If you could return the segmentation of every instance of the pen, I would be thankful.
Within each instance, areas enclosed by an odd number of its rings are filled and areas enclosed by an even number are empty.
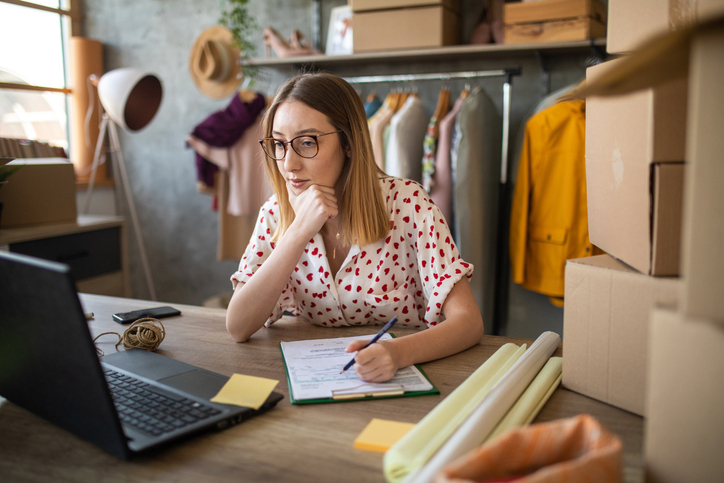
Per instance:
[[[380,337],[386,333],[397,321],[397,317],[393,317],[390,321],[386,323],[380,331],[374,336],[372,340],[363,347],[363,349],[378,341]],[[355,362],[355,360],[353,357],[344,367],[340,373],[341,374],[351,368]]]

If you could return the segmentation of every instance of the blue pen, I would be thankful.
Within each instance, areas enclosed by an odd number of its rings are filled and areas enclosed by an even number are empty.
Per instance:
[[[370,342],[363,347],[363,349],[378,341],[382,335],[384,335],[397,321],[397,317],[393,317],[390,321],[386,323],[384,327],[376,334]],[[341,374],[351,368],[355,362],[354,358],[346,364],[340,373]]]

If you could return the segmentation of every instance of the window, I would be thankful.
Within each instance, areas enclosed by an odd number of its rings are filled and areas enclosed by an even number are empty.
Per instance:
[[[71,90],[67,88],[66,57],[68,39],[79,18],[72,8],[74,3],[66,0],[42,0],[36,1],[0,0],[0,16],[3,26],[0,32],[0,79],[0,137],[20,138],[42,141],[69,151],[68,130],[68,98]]]

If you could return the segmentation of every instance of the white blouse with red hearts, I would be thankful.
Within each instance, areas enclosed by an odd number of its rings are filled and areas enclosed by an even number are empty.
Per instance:
[[[454,284],[464,276],[472,278],[473,266],[461,259],[443,215],[419,183],[389,176],[379,180],[389,213],[391,229],[387,237],[364,247],[353,244],[336,277],[331,273],[322,237],[319,233],[310,241],[266,323],[267,327],[282,317],[284,310],[318,325],[327,326],[380,325],[397,315],[399,326],[415,327],[434,326],[441,320],[442,305]],[[246,282],[262,264],[274,249],[274,243],[270,241],[278,222],[277,196],[272,196],[261,208],[254,233],[240,262],[239,270],[231,276],[233,285]]]

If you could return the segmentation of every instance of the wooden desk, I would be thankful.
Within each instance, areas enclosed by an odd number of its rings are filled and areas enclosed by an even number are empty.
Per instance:
[[[208,481],[383,482],[382,454],[354,449],[353,440],[373,417],[416,423],[463,381],[504,343],[531,344],[531,340],[486,336],[482,344],[457,355],[422,366],[442,395],[437,396],[296,406],[290,405],[284,367],[278,345],[280,341],[373,334],[376,328],[322,328],[287,318],[253,336],[248,343],[235,343],[225,330],[225,310],[170,304],[182,310],[182,316],[163,320],[168,334],[158,350],[164,355],[223,374],[242,373],[280,380],[277,390],[286,397],[270,412],[224,431],[202,434],[171,446],[151,455],[124,462],[0,398],[0,475],[7,481],[29,480],[94,481]],[[620,436],[624,444],[625,481],[642,481],[642,418],[559,387],[537,418],[538,423],[587,412]],[[89,323],[93,336],[106,331],[123,331],[124,327],[111,321],[111,313],[154,306],[162,303],[83,294],[81,298],[86,312],[94,312],[96,318]],[[105,336],[98,345],[107,353],[113,352],[114,336]],[[395,328],[394,332],[398,337],[411,331]]]

